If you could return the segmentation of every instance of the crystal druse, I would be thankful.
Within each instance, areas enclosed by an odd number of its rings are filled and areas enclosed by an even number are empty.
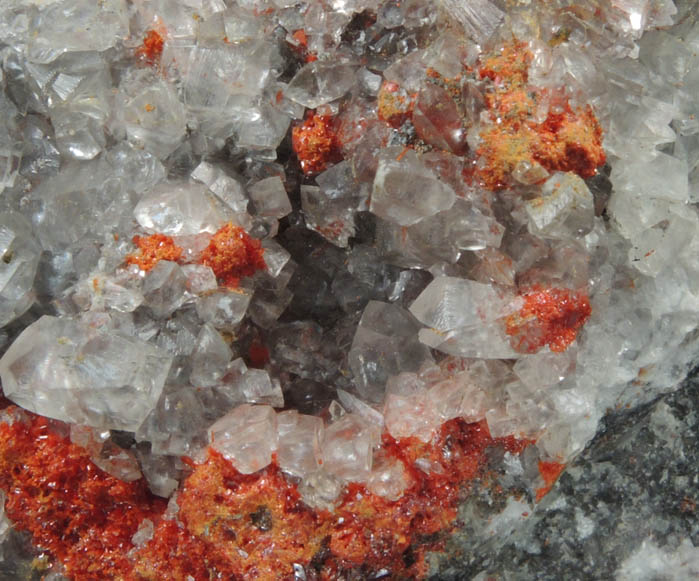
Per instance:
[[[14,546],[22,541],[47,579],[199,580],[220,579],[423,579],[434,573],[453,530],[467,531],[474,550],[519,529],[592,439],[611,409],[634,408],[678,387],[699,355],[699,20],[692,0],[6,0],[0,7],[0,501],[0,566],[22,567]],[[687,537],[630,547],[600,578],[642,578],[644,547],[679,576],[697,573],[697,551]],[[652,415],[660,438],[679,422],[660,410]],[[487,498],[488,509],[476,516],[463,502]],[[578,526],[591,534],[595,523],[580,512]]]

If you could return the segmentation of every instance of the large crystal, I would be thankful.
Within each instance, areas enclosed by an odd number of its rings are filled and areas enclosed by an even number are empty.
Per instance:
[[[584,181],[576,175],[571,173],[564,174],[559,172],[552,175],[542,187],[542,195],[527,202],[525,206],[529,219],[529,230],[534,234],[543,234],[563,237],[570,236],[581,236],[586,234],[593,228],[594,210],[594,200]]]
[[[44,316],[24,330],[0,360],[0,374],[5,395],[23,407],[40,414],[65,421],[105,429],[136,430],[158,400],[171,364],[171,356],[152,345],[131,337],[124,336],[109,327],[109,319],[91,321],[87,319]]]
[[[147,194],[139,201],[134,210],[134,216],[141,227],[150,232],[156,232],[172,236],[181,236],[194,235],[203,232],[214,233],[227,222],[233,219],[233,212],[226,206],[204,186],[196,184],[174,184],[162,184]]]
[[[116,119],[113,125],[115,133],[125,132],[127,140],[135,146],[145,148],[157,157],[162,159],[174,151],[184,137],[186,131],[184,106],[179,100],[173,86],[150,71],[138,71],[122,80],[119,92],[116,97]]]
[[[487,284],[452,277],[442,276],[431,282],[410,307],[410,311],[419,321],[429,327],[419,332],[420,339],[424,344],[444,352],[465,357],[492,358],[513,358],[519,356],[511,347],[505,332],[504,318],[518,309],[519,303],[509,292],[497,289]]]
[[[128,27],[128,12],[125,0],[108,0],[98,3],[87,0],[63,0],[48,5],[38,12],[30,24],[28,53],[31,60],[38,63],[50,63],[66,52],[105,51],[127,35]],[[76,30],[76,22],[80,22],[80,27]]]
[[[4,326],[25,312],[31,305],[34,299],[32,292],[34,280],[37,270],[41,249],[34,237],[30,225],[22,215],[14,212],[0,213],[0,255],[3,259],[0,263],[0,327]]]
[[[314,61],[303,66],[290,82],[285,92],[288,98],[306,107],[314,109],[341,97],[354,85],[355,67],[351,65],[328,61]]]
[[[346,414],[328,426],[323,437],[321,449],[322,455],[323,469],[344,481],[363,481],[369,476],[372,466],[372,449],[376,442],[373,430],[360,417],[353,414]]]
[[[454,191],[449,185],[443,182],[421,162],[417,154],[412,150],[403,151],[399,148],[390,148],[385,151],[380,159],[374,182],[370,205],[370,209],[374,214],[403,226],[409,226],[452,206],[456,198]]]
[[[303,478],[318,469],[320,457],[320,443],[322,439],[323,421],[317,417],[298,413],[294,409],[277,414],[277,426],[279,438],[279,443],[277,453],[277,458],[281,469],[295,476]]]
[[[235,466],[242,474],[251,474],[269,465],[272,461],[272,454],[276,451],[278,442],[276,412],[270,406],[242,404],[233,410],[219,420],[209,428],[209,436],[212,447],[217,450]]]
[[[402,371],[414,371],[426,360],[431,358],[429,350],[418,342],[416,334],[419,326],[410,313],[396,305],[371,300],[365,309],[354,337],[349,353],[349,365],[353,372],[358,390],[365,397],[374,402],[382,401],[384,388],[388,378]]]

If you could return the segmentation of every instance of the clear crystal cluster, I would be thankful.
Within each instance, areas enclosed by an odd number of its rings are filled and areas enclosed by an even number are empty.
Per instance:
[[[348,483],[359,482],[376,494],[395,501],[410,484],[406,465],[382,453],[382,434],[429,442],[447,420],[485,421],[491,434],[531,439],[538,460],[566,463],[585,447],[608,408],[641,403],[678,385],[699,353],[699,30],[695,10],[669,0],[600,0],[536,2],[459,1],[113,0],[6,0],[0,7],[0,332],[3,344],[0,374],[4,396],[33,412],[69,423],[71,440],[89,450],[100,468],[127,481],[144,475],[155,494],[170,496],[178,487],[184,455],[197,460],[209,444],[245,475],[277,462],[311,507],[332,508]],[[589,111],[601,124],[606,162],[591,172],[575,171],[579,150],[566,150],[567,166],[517,158],[497,180],[480,179],[494,164],[487,139],[515,108],[526,107],[532,124]],[[543,335],[528,304],[547,289],[588,300],[590,311],[564,347]],[[226,280],[209,253],[229,224],[258,243],[265,266]],[[515,37],[527,53],[522,95],[537,94],[533,103],[494,106],[515,73],[482,71]],[[178,250],[145,265],[139,239],[161,235]],[[118,446],[115,430],[132,434],[132,446]],[[536,473],[528,479],[530,492],[542,485]]]

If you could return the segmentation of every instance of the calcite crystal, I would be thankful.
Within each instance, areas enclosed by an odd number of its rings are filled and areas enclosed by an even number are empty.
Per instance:
[[[608,409],[636,406],[676,387],[696,361],[699,320],[699,177],[699,21],[686,0],[472,1],[168,0],[11,0],[0,7],[0,382],[0,501],[0,543],[25,530],[51,579],[424,579],[429,573],[429,551],[442,549],[454,529],[466,529],[476,550],[522,526],[595,434]],[[629,546],[621,576],[638,570],[639,553]]]

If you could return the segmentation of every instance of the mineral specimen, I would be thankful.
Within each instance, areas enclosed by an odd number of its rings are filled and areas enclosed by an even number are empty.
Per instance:
[[[9,550],[26,532],[49,578],[201,581],[211,579],[409,579],[429,576],[430,551],[444,549],[452,531],[466,531],[470,546],[459,558],[465,567],[482,550],[500,550],[570,470],[609,410],[640,405],[677,386],[695,363],[699,337],[699,169],[699,20],[690,0],[423,1],[314,0],[8,0],[0,8],[0,381],[0,540]],[[695,552],[687,532],[660,546],[648,531],[620,551],[615,568],[622,579],[639,575],[644,552],[684,575]],[[653,413],[658,439],[672,441],[676,417]],[[574,514],[581,540],[592,536],[592,517],[580,508]],[[520,551],[545,553],[545,548],[514,540]],[[612,569],[595,571],[594,578],[612,578]],[[479,575],[493,569],[482,557]]]

